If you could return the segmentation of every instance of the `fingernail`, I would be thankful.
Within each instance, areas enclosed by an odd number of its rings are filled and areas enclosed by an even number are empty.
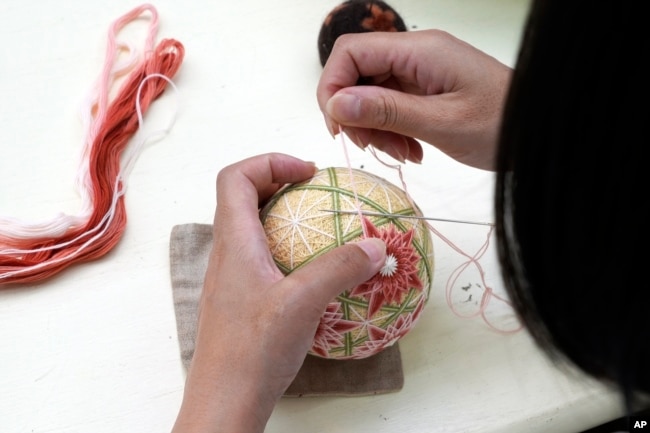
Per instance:
[[[319,170],[317,164],[313,161],[305,161],[305,162],[313,167],[314,173],[315,173]]]
[[[383,266],[385,261],[386,250],[386,246],[384,242],[380,239],[376,238],[366,238],[356,243],[367,255],[373,264],[377,266]]]
[[[343,131],[354,144],[361,149],[365,151],[365,147],[366,148],[368,144],[364,142],[355,131],[349,128],[343,128]]]
[[[409,154],[406,159],[416,164],[422,164],[422,158],[415,156],[416,155]]]
[[[397,148],[391,145],[388,145],[382,150],[386,153],[401,163],[405,163],[405,159],[403,155],[401,154]]]
[[[326,110],[331,116],[336,118],[341,122],[354,122],[360,119],[361,115],[361,100],[358,96],[345,93],[335,95],[326,103]]]
[[[421,156],[419,151],[416,151],[420,148],[415,148],[410,145],[409,146],[409,142],[405,137],[401,137],[403,138],[404,146],[406,149],[406,154],[405,159],[412,162],[417,164],[421,164],[422,160],[422,156]],[[417,150],[415,151],[417,152],[412,152],[413,149]]]
[[[327,129],[332,137],[334,139],[339,132],[339,126],[326,114],[324,114],[324,118],[326,125]]]

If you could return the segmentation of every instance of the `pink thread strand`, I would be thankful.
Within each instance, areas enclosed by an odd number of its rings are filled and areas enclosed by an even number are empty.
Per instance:
[[[345,158],[350,179],[350,184],[355,200],[355,204],[358,214],[359,220],[361,224],[363,234],[363,238],[368,237],[368,232],[367,228],[365,224],[363,224],[364,218],[361,207],[361,202],[360,202],[352,169],[348,151],[346,142],[344,138],[344,135],[340,130],[338,135],[339,135]]]
[[[452,271],[445,285],[445,298],[450,309],[457,317],[468,318],[480,316],[489,327],[499,333],[508,334],[516,333],[522,329],[522,324],[512,329],[503,329],[493,324],[487,315],[488,304],[494,298],[512,308],[511,301],[497,294],[487,283],[484,269],[479,261],[488,249],[490,244],[490,240],[494,227],[490,227],[484,242],[474,255],[469,255],[456,245],[439,231],[428,221],[422,220],[428,229],[451,248],[467,260]],[[458,279],[472,264],[479,273],[483,290],[478,310],[471,314],[461,314],[453,303],[452,293]],[[400,165],[390,164],[382,160],[373,147],[369,145],[368,149],[375,159],[383,165],[397,172],[403,189],[412,207],[417,208],[410,194]],[[347,145],[342,133],[340,139],[344,150],[345,162],[352,178],[351,162],[347,150]],[[359,216],[362,220],[362,211],[358,205]],[[358,202],[357,191],[353,191]]]

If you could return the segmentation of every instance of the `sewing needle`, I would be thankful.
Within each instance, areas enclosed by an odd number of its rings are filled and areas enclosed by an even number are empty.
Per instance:
[[[480,225],[493,226],[495,223],[485,222],[481,222],[471,221],[452,219],[429,217],[413,215],[393,214],[361,210],[361,214],[367,216],[373,216],[389,218],[414,219],[458,223],[465,224]],[[343,214],[358,215],[359,211],[347,210],[342,210],[322,209],[319,211],[325,212]]]

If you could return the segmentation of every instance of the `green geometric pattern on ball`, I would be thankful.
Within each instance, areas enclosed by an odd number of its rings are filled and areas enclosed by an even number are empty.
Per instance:
[[[358,214],[346,214],[325,212],[329,210],[357,211],[356,190],[361,210],[387,214],[422,216],[420,209],[412,203],[404,191],[382,178],[361,170],[352,169],[352,177],[348,168],[328,168],[319,171],[309,180],[286,187],[271,198],[260,211],[260,217],[268,238],[270,250],[279,269],[286,274],[308,263],[326,252],[343,244],[360,240],[363,234],[362,226]],[[314,353],[320,356],[343,359],[366,357],[381,350],[401,337],[413,326],[429,296],[434,274],[433,247],[429,231],[422,221],[415,219],[374,216],[366,216],[372,224],[379,229],[390,224],[404,234],[413,228],[414,233],[411,244],[421,258],[418,265],[418,276],[424,285],[422,290],[411,288],[400,304],[383,304],[378,312],[368,317],[369,300],[363,297],[351,295],[349,290],[341,294],[328,308],[329,319],[323,318],[321,324],[326,341]]]

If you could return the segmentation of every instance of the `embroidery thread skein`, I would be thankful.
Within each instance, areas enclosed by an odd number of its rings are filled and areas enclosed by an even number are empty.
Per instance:
[[[153,52],[155,35],[158,27],[158,15],[156,9],[146,4],[134,9],[118,19],[109,27],[105,62],[102,70],[93,88],[82,105],[81,116],[84,134],[80,165],[77,176],[76,187],[82,201],[81,212],[77,215],[60,214],[49,220],[36,222],[18,220],[14,218],[0,216],[0,239],[4,237],[18,239],[26,239],[44,237],[62,237],[67,230],[84,225],[90,217],[93,208],[92,185],[89,172],[89,156],[99,128],[105,120],[109,102],[109,94],[117,79],[128,74],[141,59],[135,47],[127,43],[117,40],[117,34],[132,21],[144,12],[149,11],[151,15],[149,33],[143,50],[148,53]],[[126,55],[126,59],[117,59]]]
[[[97,95],[88,99],[90,117],[85,118],[88,135],[82,153],[78,183],[82,199],[90,200],[92,209],[86,219],[84,212],[88,204],[84,205],[80,216],[38,225],[31,231],[29,224],[21,225],[9,218],[0,219],[0,284],[35,282],[51,276],[77,262],[91,260],[102,256],[112,249],[121,237],[126,225],[126,212],[123,199],[127,172],[122,169],[120,160],[129,142],[140,126],[142,115],[163,92],[180,67],[184,56],[184,46],[174,39],[163,40],[154,48],[154,42],[157,31],[157,12],[153,6],[146,4],[132,10],[114,22],[110,29],[106,63],[96,86]],[[152,18],[143,61],[136,65],[134,52],[128,45],[116,42],[115,38],[120,29],[146,11],[150,11]],[[121,76],[134,67],[134,71],[128,76],[113,101],[108,101],[111,85]],[[116,65],[118,54],[126,50],[132,54],[127,60]],[[55,233],[48,233],[48,229],[55,229]],[[14,224],[18,230],[12,230]],[[67,227],[60,222],[68,223]]]

